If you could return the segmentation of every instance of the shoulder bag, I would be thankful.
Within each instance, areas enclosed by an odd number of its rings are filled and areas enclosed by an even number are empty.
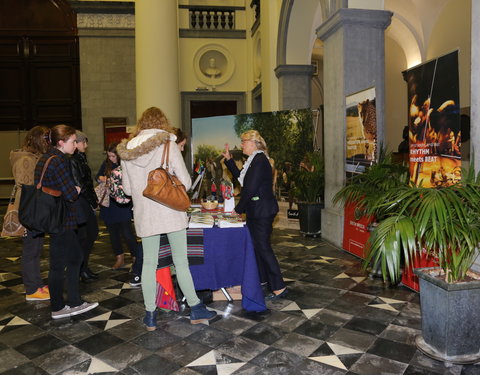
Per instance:
[[[110,199],[108,182],[100,182],[94,189],[95,192],[97,197],[98,202],[98,206],[109,207]]]
[[[161,163],[160,167],[149,172],[147,181],[147,185],[143,192],[144,196],[164,205],[174,210],[184,211],[190,207],[190,200],[186,192],[185,186],[180,181],[177,177],[169,173],[169,155],[170,141],[167,141],[164,146]]]
[[[3,219],[3,224],[2,228],[1,237],[22,237],[25,235],[26,231],[25,227],[21,224],[19,220],[18,209],[14,202],[17,189],[17,185],[15,182],[6,212]]]
[[[37,185],[22,185],[21,196],[19,210],[19,218],[21,223],[29,230],[46,233],[59,233],[65,220],[66,212],[66,205],[61,191],[42,186],[43,177],[51,160],[57,156],[53,155],[46,161],[42,171],[40,179]]]

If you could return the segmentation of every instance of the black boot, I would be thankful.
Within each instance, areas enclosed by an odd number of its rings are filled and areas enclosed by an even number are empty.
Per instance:
[[[82,271],[80,274],[81,281],[84,283],[90,283],[94,281],[94,277],[93,279],[86,271]]]
[[[99,276],[98,273],[93,272],[90,268],[87,268],[85,272],[92,278],[94,279],[98,279]]]

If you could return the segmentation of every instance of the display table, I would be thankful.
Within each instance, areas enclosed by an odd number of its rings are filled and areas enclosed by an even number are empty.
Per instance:
[[[237,285],[241,285],[242,293],[242,306],[245,310],[258,312],[266,310],[264,295],[261,286],[252,242],[249,231],[245,226],[240,228],[213,228],[203,229],[204,233],[204,263],[199,265],[191,265],[190,268],[196,289],[199,290],[209,289],[214,290]]]

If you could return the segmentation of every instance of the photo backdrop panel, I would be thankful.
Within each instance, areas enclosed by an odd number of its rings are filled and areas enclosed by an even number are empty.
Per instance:
[[[274,177],[274,188],[278,195],[288,195],[289,182],[285,177],[292,168],[297,168],[307,152],[313,151],[314,130],[312,111],[308,109],[256,113],[227,116],[222,116],[192,119],[192,157],[194,168],[197,173],[205,170],[205,172],[199,197],[203,198],[219,188],[219,184],[222,178],[232,180],[230,173],[226,170],[221,153],[225,147],[225,143],[229,144],[232,155],[240,169],[245,159],[240,146],[240,137],[243,132],[253,129],[259,131],[267,143],[269,155],[272,160]],[[234,181],[237,193],[239,190],[238,184]]]
[[[461,180],[461,142],[459,96],[458,51],[455,51],[404,72],[404,78],[407,82],[408,88],[409,112],[409,139],[410,175],[413,182],[428,187],[454,184]]]

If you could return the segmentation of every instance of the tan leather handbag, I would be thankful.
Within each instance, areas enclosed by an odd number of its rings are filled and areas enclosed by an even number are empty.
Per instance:
[[[190,207],[190,200],[186,192],[185,186],[180,181],[177,177],[169,173],[169,154],[170,142],[169,140],[165,143],[160,167],[149,172],[147,181],[147,185],[143,192],[144,196],[168,207],[174,210],[184,211]]]

